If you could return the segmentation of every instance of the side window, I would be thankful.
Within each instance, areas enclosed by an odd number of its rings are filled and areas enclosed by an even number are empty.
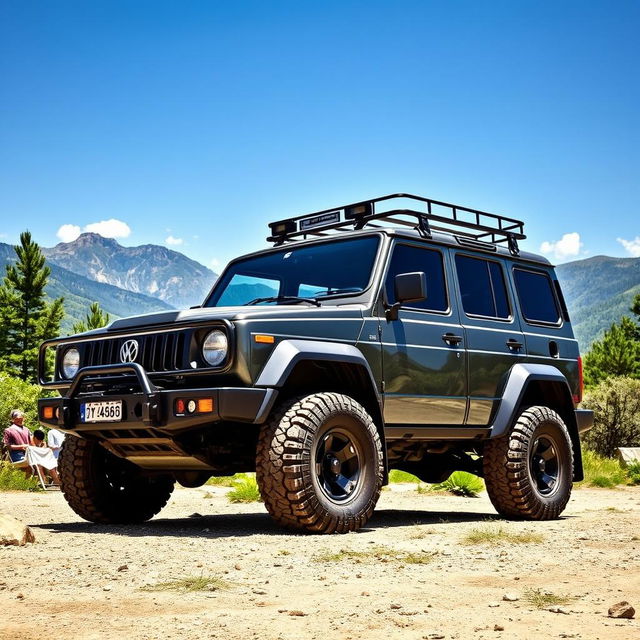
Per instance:
[[[496,262],[463,255],[456,255],[456,268],[460,289],[462,305],[465,313],[471,316],[478,316],[502,319],[507,319],[511,316],[502,266]]]
[[[514,277],[519,300],[523,315],[527,322],[538,323],[557,324],[560,319],[559,308],[554,294],[552,281],[547,273],[515,268]]]
[[[440,251],[408,245],[399,244],[394,247],[385,286],[387,299],[390,304],[395,303],[395,293],[394,286],[395,276],[399,274],[423,271],[426,275],[427,291],[427,299],[418,302],[406,303],[402,306],[440,312],[446,312],[449,306],[446,290],[444,271],[442,255]]]

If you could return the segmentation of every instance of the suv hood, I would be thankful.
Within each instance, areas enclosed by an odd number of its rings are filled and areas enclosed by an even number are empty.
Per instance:
[[[182,323],[197,323],[223,319],[231,321],[237,321],[278,317],[295,318],[326,318],[338,315],[342,317],[362,317],[365,306],[361,304],[333,305],[327,305],[323,307],[308,306],[304,304],[295,305],[220,307],[167,311],[153,313],[116,320],[104,329],[100,329],[90,333],[95,334],[154,326],[178,325]]]

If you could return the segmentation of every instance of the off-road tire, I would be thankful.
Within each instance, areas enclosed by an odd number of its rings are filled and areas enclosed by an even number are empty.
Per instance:
[[[573,453],[571,440],[565,424],[556,412],[544,406],[532,406],[523,411],[508,434],[485,443],[483,455],[484,477],[488,494],[496,510],[502,515],[512,519],[546,520],[557,518],[563,511],[570,497],[573,481]]]
[[[59,457],[59,469],[61,489],[68,503],[77,514],[88,521],[104,524],[120,524],[141,523],[151,518],[165,506],[174,488],[174,480],[172,476],[164,474],[144,476],[138,467],[129,462],[114,455],[101,446],[98,442],[68,435],[65,439]]]
[[[364,408],[351,397],[336,393],[317,393],[306,397],[293,399],[281,406],[261,431],[257,451],[257,481],[267,510],[278,523],[289,528],[317,533],[343,533],[356,530],[363,526],[372,515],[382,487],[384,465],[381,441],[374,422]]]

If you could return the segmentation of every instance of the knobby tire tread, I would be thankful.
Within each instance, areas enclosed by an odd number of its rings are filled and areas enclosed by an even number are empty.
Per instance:
[[[356,530],[363,526],[372,515],[381,491],[383,475],[383,459],[381,442],[376,426],[364,408],[351,397],[339,393],[326,392],[292,399],[280,407],[261,431],[257,448],[256,469],[257,482],[267,510],[277,523],[288,528],[316,533],[343,533]],[[314,434],[324,421],[336,412],[349,414],[362,422],[374,444],[377,455],[370,463],[375,465],[375,486],[365,506],[355,514],[336,515],[324,507],[313,489],[311,449]]]
[[[571,492],[573,472],[573,453],[569,434],[560,416],[548,407],[534,406],[522,412],[510,432],[506,435],[486,442],[483,454],[483,471],[488,494],[493,505],[500,514],[512,519],[545,520],[558,518],[568,503]],[[569,452],[565,479],[569,488],[554,501],[541,500],[533,486],[528,467],[529,448],[532,441],[534,432],[538,426],[547,423],[555,423],[567,440]]]
[[[59,458],[59,471],[62,493],[72,509],[85,520],[101,524],[122,524],[143,522],[153,517],[166,505],[174,487],[174,480],[169,476],[161,476],[150,480],[143,477],[137,478],[137,483],[134,487],[134,491],[116,501],[103,487],[92,466],[96,463],[97,448],[101,446],[96,442],[69,435],[64,441]]]

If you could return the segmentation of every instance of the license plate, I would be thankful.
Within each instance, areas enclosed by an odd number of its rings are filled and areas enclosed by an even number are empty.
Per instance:
[[[117,422],[122,420],[122,400],[115,401],[105,401],[84,403],[80,405],[80,414],[81,422]]]

